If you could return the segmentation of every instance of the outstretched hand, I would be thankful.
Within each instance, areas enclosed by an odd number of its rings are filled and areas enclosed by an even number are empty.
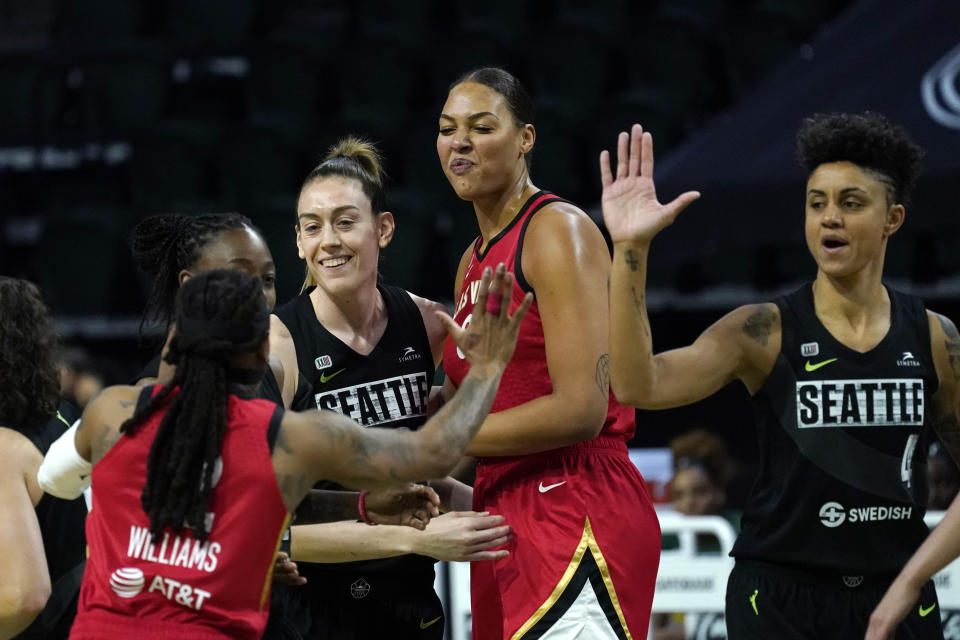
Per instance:
[[[432,520],[429,525],[421,534],[416,534],[413,552],[445,561],[480,561],[506,558],[510,552],[506,549],[494,549],[508,543],[511,538],[511,527],[505,524],[502,516],[483,513],[458,511],[445,514]]]
[[[368,519],[377,524],[403,525],[423,530],[432,518],[438,516],[440,500],[436,492],[428,486],[411,483],[403,487],[368,492],[365,497],[364,504]]]
[[[464,356],[472,367],[494,362],[505,367],[514,353],[520,323],[533,300],[532,294],[528,293],[511,316],[509,309],[514,283],[514,275],[506,271],[504,264],[499,263],[494,274],[489,267],[484,269],[479,286],[477,300],[472,312],[462,328],[446,313],[439,311],[437,315]]]
[[[604,221],[613,242],[634,242],[646,244],[661,230],[673,222],[679,213],[700,196],[698,191],[687,191],[665,205],[658,201],[653,178],[654,166],[653,139],[649,132],[644,132],[639,124],[634,124],[630,134],[621,131],[618,138],[616,178],[611,172],[610,155],[607,150],[601,151],[600,166],[602,186],[602,206]]]

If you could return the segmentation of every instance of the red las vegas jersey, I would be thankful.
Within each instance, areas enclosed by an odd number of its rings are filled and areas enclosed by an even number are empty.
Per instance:
[[[481,238],[477,238],[463,281],[454,317],[460,327],[469,324],[484,268],[488,266],[494,269],[500,263],[504,263],[507,270],[514,273],[517,285],[509,302],[511,313],[521,303],[526,293],[533,290],[522,275],[521,260],[523,239],[531,218],[543,207],[553,202],[564,202],[560,197],[541,190],[528,200],[513,221],[490,242],[484,252],[479,251]],[[505,410],[551,393],[552,387],[547,366],[544,335],[537,303],[535,300],[521,323],[515,352],[503,375],[491,413]],[[605,436],[622,437],[625,442],[633,437],[635,426],[634,409],[619,405],[610,392],[607,417],[600,435]],[[442,362],[445,372],[457,387],[469,371],[469,363],[462,357],[452,339],[447,338]]]
[[[267,620],[270,586],[276,551],[288,517],[273,471],[269,441],[279,427],[283,411],[272,402],[229,395],[227,409],[227,429],[213,478],[214,484],[207,519],[209,536],[202,544],[187,527],[179,535],[167,529],[156,543],[151,540],[148,517],[141,507],[141,493],[146,481],[147,459],[165,409],[158,411],[128,436],[122,436],[92,470],[93,507],[85,523],[89,557],[81,588],[77,617],[70,638],[261,638]],[[160,387],[146,388],[139,401],[143,403]]]

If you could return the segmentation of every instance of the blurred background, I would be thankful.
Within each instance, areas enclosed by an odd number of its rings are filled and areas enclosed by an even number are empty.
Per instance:
[[[0,273],[36,281],[45,292],[69,351],[65,369],[86,384],[127,382],[157,347],[136,337],[146,286],[133,268],[127,243],[133,224],[149,214],[237,211],[250,217],[266,235],[278,265],[278,301],[296,295],[304,273],[294,247],[294,209],[300,182],[332,142],[349,132],[366,135],[383,149],[391,179],[387,197],[399,227],[382,265],[383,278],[426,297],[450,301],[457,259],[477,232],[472,209],[456,198],[441,172],[435,151],[436,119],[451,80],[477,65],[502,65],[522,79],[536,99],[538,137],[531,168],[535,183],[580,204],[599,221],[597,153],[614,145],[617,132],[638,121],[655,136],[661,199],[695,187],[704,196],[655,242],[651,264],[649,305],[658,350],[688,343],[721,314],[744,302],[767,300],[815,274],[802,237],[803,173],[793,161],[793,136],[803,117],[818,111],[882,111],[907,128],[927,151],[927,165],[905,225],[891,243],[886,270],[892,284],[925,297],[929,307],[960,321],[960,257],[954,187],[960,168],[960,4],[952,0],[498,0],[408,0],[400,2],[329,0],[0,0]],[[693,427],[703,427],[725,439],[745,478],[752,476],[755,439],[747,394],[737,383],[702,403],[678,410],[639,413],[636,447],[660,447]],[[734,505],[742,493],[735,478],[729,494]]]

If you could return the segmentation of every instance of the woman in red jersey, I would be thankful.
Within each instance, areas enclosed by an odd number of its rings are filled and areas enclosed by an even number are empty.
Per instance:
[[[580,208],[532,184],[527,161],[536,139],[529,96],[517,79],[502,69],[486,68],[470,72],[452,84],[439,118],[437,148],[443,170],[458,196],[472,202],[481,235],[464,253],[457,273],[455,322],[466,327],[477,320],[470,310],[481,291],[481,275],[486,266],[504,262],[520,286],[503,304],[515,308],[526,291],[534,294],[536,300],[521,326],[518,345],[490,414],[468,451],[479,458],[473,508],[503,515],[513,528],[510,557],[472,566],[473,635],[474,639],[562,637],[621,638],[646,634],[660,547],[659,526],[643,480],[627,456],[626,442],[634,433],[634,411],[618,405],[609,392],[607,367],[609,255],[599,229]],[[470,365],[451,340],[443,352],[448,391],[462,384]]]
[[[260,638],[266,625],[270,579],[279,538],[294,508],[319,478],[331,478],[352,486],[386,487],[404,479],[444,475],[454,466],[491,405],[503,369],[512,354],[523,306],[513,316],[476,309],[482,326],[463,331],[443,318],[474,364],[468,389],[415,433],[392,430],[367,430],[332,412],[285,413],[272,402],[250,398],[249,386],[259,381],[268,358],[268,313],[259,280],[239,271],[214,270],[196,275],[180,288],[167,360],[177,367],[167,387],[110,387],[87,406],[74,440],[79,456],[93,462],[94,505],[86,524],[90,554],[71,638]],[[488,270],[482,288],[495,295],[512,288],[512,280],[500,270],[494,278]]]

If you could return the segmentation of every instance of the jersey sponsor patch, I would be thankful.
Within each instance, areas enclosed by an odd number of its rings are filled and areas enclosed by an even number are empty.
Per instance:
[[[924,419],[924,383],[922,379],[911,378],[890,379],[800,381],[796,382],[797,422],[799,428],[881,426],[922,426]]]
[[[426,407],[430,386],[425,373],[419,373],[404,375],[315,394],[316,408],[335,411],[365,426],[379,425],[399,420],[426,415]]]

